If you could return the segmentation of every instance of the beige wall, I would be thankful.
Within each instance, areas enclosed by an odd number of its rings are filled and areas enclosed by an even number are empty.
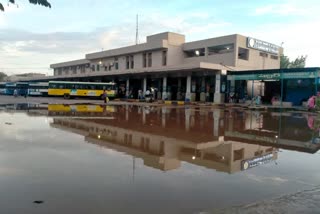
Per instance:
[[[184,58],[183,61],[185,63],[205,62],[219,64],[230,66],[235,66],[235,53],[233,52],[229,53],[212,55],[208,55],[199,57],[194,57]]]
[[[152,52],[152,69],[157,68],[166,68],[162,64],[162,51],[167,49],[167,66],[182,66],[193,64],[199,66],[200,62],[212,63],[212,65],[219,64],[234,67],[235,70],[266,69],[275,69],[280,67],[280,56],[277,60],[271,59],[269,53],[267,58],[260,56],[260,51],[258,50],[247,48],[247,37],[236,34],[214,38],[185,43],[185,36],[177,33],[167,32],[153,35],[147,37],[147,42],[142,44],[125,47],[106,51],[98,52],[86,55],[87,59],[55,64],[51,65],[52,68],[60,68],[66,66],[76,66],[80,63],[86,62],[96,66],[101,61],[103,62],[99,72],[104,72],[104,65],[113,62],[116,55],[118,57],[119,69],[117,70],[124,72],[132,70],[130,69],[126,69],[126,55],[134,55],[134,68],[143,71],[150,69],[149,67],[143,69],[143,52]],[[215,46],[225,44],[234,44],[234,51],[229,53],[208,55],[208,47]],[[205,48],[205,56],[199,57],[186,57],[184,51],[196,50],[201,48]],[[249,49],[249,60],[244,60],[238,59],[238,47]],[[86,73],[90,73],[92,68],[86,68]],[[68,75],[73,75],[72,70],[69,70]],[[77,74],[81,74],[80,69],[77,69]],[[116,71],[114,65],[111,70]],[[66,75],[66,73],[62,71],[62,75]],[[279,52],[283,52],[282,48]]]
[[[247,37],[241,36],[242,35],[237,35],[237,47],[239,47],[245,48],[249,50],[249,60],[244,60],[236,58],[236,67],[240,70],[262,69],[276,69],[280,68],[280,55],[283,51],[283,49],[281,49],[279,54],[278,56],[278,60],[273,59],[272,60],[270,56],[275,54],[273,54],[267,53],[269,57],[264,57],[260,56],[260,50],[257,50],[250,48],[247,47]],[[236,50],[236,56],[238,56],[238,48]]]

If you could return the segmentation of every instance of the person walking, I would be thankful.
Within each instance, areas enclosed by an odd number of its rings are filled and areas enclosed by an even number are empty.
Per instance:
[[[104,103],[107,103],[109,100],[107,96],[107,94],[105,90],[104,89],[102,96],[102,97],[104,101]]]
[[[16,97],[18,96],[18,90],[16,89],[14,89],[13,96]]]

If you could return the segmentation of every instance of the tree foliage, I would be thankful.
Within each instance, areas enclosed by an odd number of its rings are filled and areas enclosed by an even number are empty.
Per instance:
[[[5,73],[1,72],[0,73],[0,82],[4,81],[5,77],[7,77],[7,75]]]
[[[280,68],[304,68],[306,64],[306,62],[307,56],[298,56],[295,60],[291,61],[290,61],[289,57],[285,56],[286,55],[281,55],[280,60]]]
[[[28,1],[32,4],[39,5],[51,8],[51,4],[46,0],[30,0]],[[3,5],[0,1],[0,11],[4,11],[5,10]],[[9,3],[14,4],[16,4],[16,0],[9,0]]]

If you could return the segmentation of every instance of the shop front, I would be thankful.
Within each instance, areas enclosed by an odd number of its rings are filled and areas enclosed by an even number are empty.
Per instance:
[[[319,81],[320,68],[296,68],[294,69],[281,69],[263,70],[241,71],[232,71],[228,73],[228,92],[235,95],[240,101],[254,98],[260,96],[264,104],[270,104],[273,99],[275,99],[281,102],[287,102],[293,105],[302,105],[303,102],[308,100],[309,97],[317,94]]]

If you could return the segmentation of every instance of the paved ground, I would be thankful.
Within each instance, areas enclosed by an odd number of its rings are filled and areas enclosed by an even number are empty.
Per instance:
[[[306,190],[292,194],[288,195],[284,195],[280,197],[269,200],[262,201],[252,204],[240,206],[238,207],[228,208],[220,210],[216,210],[212,212],[207,213],[212,213],[243,214],[257,214],[261,213],[262,214],[266,213],[270,214],[277,214],[281,213],[285,214],[287,213],[294,214],[298,214],[302,213],[307,214],[319,213],[320,207],[319,201],[320,199],[320,187],[316,187],[310,190]],[[203,212],[204,214],[207,212]]]

